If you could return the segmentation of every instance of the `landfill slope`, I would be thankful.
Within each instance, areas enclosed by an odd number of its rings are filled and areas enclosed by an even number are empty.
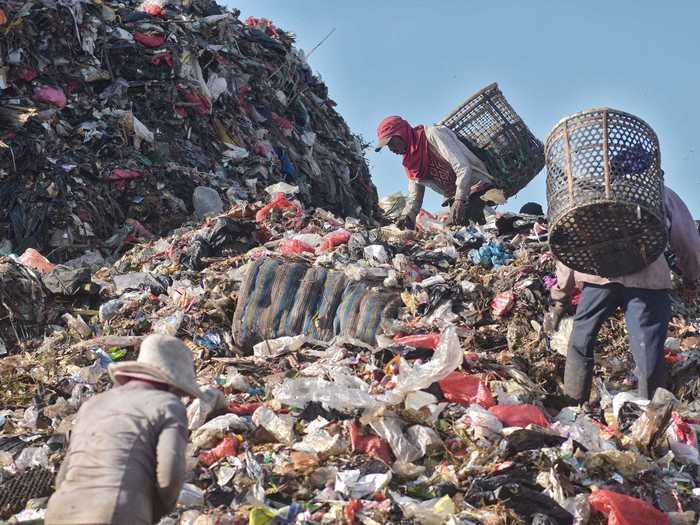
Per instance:
[[[61,262],[80,255],[87,249],[99,249],[104,256],[122,252],[136,240],[168,233],[194,212],[193,193],[198,185],[213,188],[226,206],[251,199],[259,189],[280,180],[300,187],[299,199],[307,206],[318,206],[338,214],[369,219],[376,215],[377,194],[369,174],[361,140],[350,132],[320,78],[313,73],[291,35],[262,20],[239,21],[237,10],[227,10],[207,0],[160,6],[168,2],[43,2],[25,3],[12,0],[3,4],[5,22],[0,28],[0,219],[4,254],[33,247]]]
[[[634,365],[621,313],[605,323],[597,340],[593,394],[588,406],[571,406],[561,389],[571,317],[551,336],[541,328],[556,275],[543,218],[486,210],[486,225],[457,228],[422,211],[416,232],[374,221],[376,200],[359,147],[299,57],[289,51],[289,36],[262,19],[242,23],[213,4],[197,2],[179,7],[144,6],[152,15],[109,2],[45,3],[4,2],[0,7],[2,93],[14,93],[13,109],[3,101],[3,171],[8,202],[0,284],[0,519],[42,520],[81,405],[113,386],[107,371],[111,363],[136,359],[140,342],[152,332],[179,336],[191,350],[203,399],[183,398],[188,414],[187,479],[176,508],[162,524],[438,524],[481,525],[534,524],[696,524],[700,507],[699,446],[700,410],[700,308],[673,295],[674,316],[665,346],[670,380],[650,404],[635,397]],[[38,73],[40,56],[82,57],[86,60],[41,60],[67,100],[61,109],[31,99],[62,101],[60,92],[40,89],[33,72],[11,62],[25,60]],[[98,81],[117,107],[92,115]],[[123,76],[129,87],[108,79],[93,81],[93,67]],[[205,89],[187,51],[198,48]],[[566,306],[574,313],[579,296]],[[394,195],[381,206],[390,210]]]

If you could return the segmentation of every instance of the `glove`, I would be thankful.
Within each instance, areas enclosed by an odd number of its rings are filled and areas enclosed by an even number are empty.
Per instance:
[[[549,310],[545,315],[544,320],[543,329],[546,334],[550,335],[555,332],[558,328],[562,317],[566,310],[566,306],[562,303],[556,302]]]
[[[467,201],[463,200],[455,200],[452,205],[451,214],[451,223],[454,225],[465,226],[469,225],[469,206]]]
[[[397,227],[403,230],[406,229],[411,230],[415,230],[415,218],[411,217],[407,215],[403,215],[395,223]]]

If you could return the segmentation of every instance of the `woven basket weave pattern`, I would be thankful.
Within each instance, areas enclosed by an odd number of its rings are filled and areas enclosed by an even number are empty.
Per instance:
[[[663,203],[663,174],[661,170],[658,140],[653,130],[643,121],[629,114],[611,109],[603,108],[575,114],[557,124],[546,140],[547,194],[550,229],[550,243],[553,253],[568,266],[576,270],[608,277],[614,277],[638,271],[652,262],[663,252],[667,243],[667,234]]]
[[[544,167],[544,156],[543,145],[531,132],[503,95],[495,83],[480,91],[465,101],[453,112],[438,123],[448,127],[484,162],[489,172],[496,180],[499,187],[503,189],[507,196],[513,195],[529,183]]]

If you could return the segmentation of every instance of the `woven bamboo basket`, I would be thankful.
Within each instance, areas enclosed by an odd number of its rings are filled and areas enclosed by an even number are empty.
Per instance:
[[[574,270],[606,277],[615,277],[635,272],[650,264],[662,254],[667,244],[667,228],[663,202],[664,184],[657,136],[648,124],[633,115],[608,108],[598,108],[572,115],[559,122],[546,139],[545,150],[547,169],[547,195],[550,232],[549,240],[552,251],[559,260]]]
[[[498,187],[502,189],[507,196],[512,196],[526,186],[544,167],[544,152],[542,143],[532,133],[505,98],[497,84],[493,83],[470,97],[437,124],[447,126],[484,162],[489,172],[496,180]]]

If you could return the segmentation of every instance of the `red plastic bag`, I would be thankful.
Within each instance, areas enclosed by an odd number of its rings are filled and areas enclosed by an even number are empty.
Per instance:
[[[211,108],[210,102],[208,98],[202,95],[199,95],[189,91],[178,85],[178,90],[179,92],[191,106],[195,111],[201,114],[207,114],[210,112]],[[178,108],[183,110],[185,108]],[[186,110],[185,113],[186,116]]]
[[[108,181],[115,182],[120,182],[142,178],[144,174],[140,171],[130,169],[114,168],[111,173],[107,178]]]
[[[286,256],[294,254],[300,254],[306,252],[314,253],[314,248],[306,243],[298,240],[284,240],[279,246],[277,251],[281,254]]]
[[[373,458],[378,459],[389,465],[391,460],[389,445],[385,440],[377,436],[362,436],[354,421],[348,421],[347,426],[350,438],[351,450],[354,452],[359,452],[364,453]]]
[[[494,315],[498,317],[502,317],[506,315],[511,310],[515,303],[515,294],[511,291],[506,292],[502,292],[497,294],[491,303],[491,308]]]
[[[135,32],[133,36],[136,41],[142,45],[146,47],[155,48],[160,47],[165,41],[165,36],[161,34],[144,33],[140,32]]]
[[[412,346],[417,349],[422,349],[435,350],[440,340],[440,333],[433,333],[431,334],[418,334],[406,336],[397,336],[394,338],[394,342],[400,345]]]
[[[319,247],[319,251],[322,253],[330,250],[340,245],[345,244],[349,241],[351,234],[345,230],[337,230],[326,235],[322,241]]]
[[[535,406],[527,404],[521,404],[517,405],[499,405],[489,408],[489,411],[500,420],[503,425],[507,427],[525,427],[531,424],[537,425],[543,427],[549,427],[549,423],[543,412]]]
[[[264,404],[260,402],[242,403],[230,402],[227,407],[228,412],[232,413],[236,415],[241,416],[251,415],[260,407]]]
[[[28,266],[40,272],[45,273],[50,272],[55,266],[47,259],[36,250],[32,248],[28,248],[19,258],[19,261],[26,266]]]
[[[446,400],[468,406],[472,404],[477,404],[487,409],[494,406],[495,402],[488,387],[479,376],[460,373],[455,371],[442,380],[441,379],[438,383]]]
[[[59,108],[65,107],[67,100],[65,94],[61,88],[57,88],[46,86],[36,88],[32,97],[34,101],[52,105]]]
[[[672,427],[678,440],[679,441],[693,447],[697,448],[698,444],[697,435],[689,423],[682,418],[679,413],[674,411],[672,415],[673,422]]]
[[[256,222],[260,223],[264,221],[273,209],[295,209],[297,213],[297,217],[301,216],[303,213],[299,207],[288,200],[283,193],[279,192],[273,198],[270,202],[256,213]]]
[[[669,525],[669,520],[668,515],[643,500],[606,490],[599,490],[589,495],[589,504],[597,511],[608,516],[608,525]]]
[[[226,437],[216,447],[208,451],[200,453],[198,457],[199,463],[206,466],[210,466],[224,457],[237,455],[238,451],[238,439],[231,437]]]

